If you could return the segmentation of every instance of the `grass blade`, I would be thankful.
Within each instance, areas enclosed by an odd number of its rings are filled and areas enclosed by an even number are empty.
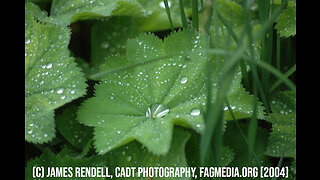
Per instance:
[[[283,80],[281,79],[277,79],[279,80],[275,82],[271,88],[270,87],[269,93],[272,93],[282,82],[283,84]],[[287,79],[290,75],[292,75],[296,70],[296,65],[295,65],[289,69],[284,75]]]
[[[198,13],[198,0],[192,0],[192,25],[194,29],[198,31],[199,29]]]
[[[273,66],[262,61],[257,61],[253,62],[255,63],[260,66],[260,67],[265,69],[269,71],[269,72],[273,74],[277,77],[284,83],[293,91],[295,92],[296,91],[296,87],[294,83],[288,79],[288,78],[275,68]],[[252,61],[248,59],[247,59],[246,61]]]
[[[280,35],[281,34],[277,33],[277,38],[276,42],[277,40],[276,45],[277,43],[276,48],[277,48],[276,53],[276,66],[279,71],[281,67],[281,42]]]
[[[210,34],[210,27],[212,22],[213,12],[213,3],[212,1],[214,0],[209,0],[211,1],[208,1],[207,5],[207,9],[205,13],[206,13],[207,18],[204,29],[206,30],[204,31],[208,34]]]
[[[184,6],[182,0],[179,0],[179,5],[180,13],[181,21],[184,29],[185,27],[185,29],[188,28],[188,24],[186,14],[185,16]]]
[[[172,32],[174,32],[174,29],[171,17],[170,10],[168,3],[168,1],[167,0],[163,0],[167,14],[170,24]]]
[[[226,104],[231,115],[233,119],[233,123],[234,121],[242,137],[246,143],[249,149],[249,151],[252,155],[254,159],[258,165],[260,167],[261,167],[261,163],[259,159],[256,154],[255,155],[254,149],[250,149],[249,143],[247,138],[241,128],[233,113],[232,109],[227,99],[226,100]]]

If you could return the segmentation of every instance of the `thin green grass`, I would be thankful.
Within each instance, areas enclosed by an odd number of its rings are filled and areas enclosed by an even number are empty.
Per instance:
[[[198,13],[198,0],[192,0],[192,27],[196,30],[198,31],[199,30],[199,26]]]
[[[182,0],[179,0],[179,9],[181,20],[181,21],[183,28],[186,28],[184,29],[188,28],[188,23],[187,18],[185,14],[183,2]]]
[[[280,84],[284,82],[283,78],[280,79],[279,77],[278,79],[271,87],[269,91],[269,94],[271,94],[274,90],[280,86]],[[288,77],[292,75],[296,70],[296,65],[295,65],[289,69],[283,76],[287,78],[286,79],[288,79]],[[291,89],[294,91],[295,91],[295,87],[292,86],[294,86],[293,82],[292,85]]]
[[[247,145],[249,149],[249,153],[251,153],[258,166],[261,167],[261,162],[257,156],[253,148],[249,144],[249,142],[247,138],[241,128],[233,113],[232,109],[230,105],[230,104],[226,98],[226,104],[228,108],[228,110],[230,113],[233,119],[233,121],[236,125],[242,137]]]
[[[271,65],[272,46],[271,41],[274,38],[266,33],[270,33],[276,18],[280,15],[280,9],[276,9],[269,15],[269,8],[266,7],[269,1],[265,1],[263,5],[259,8],[266,8],[261,12],[261,16],[263,16],[263,22],[261,27],[257,34],[252,34],[252,27],[250,23],[250,18],[248,13],[245,13],[246,25],[243,33],[239,39],[231,27],[219,12],[216,7],[215,1],[213,1],[213,9],[214,11],[213,16],[218,18],[227,29],[229,33],[238,45],[238,47],[231,57],[227,49],[226,51],[216,49],[214,50],[208,50],[213,53],[224,54],[228,57],[230,57],[222,68],[222,73],[221,78],[218,82],[220,88],[217,94],[216,104],[208,103],[207,112],[205,118],[206,128],[201,140],[200,160],[201,164],[205,164],[205,161],[210,144],[213,142],[215,160],[219,158],[222,146],[222,129],[221,125],[223,121],[222,107],[225,101],[226,93],[228,90],[229,79],[233,74],[233,70],[243,58],[250,66],[253,79],[252,84],[254,96],[257,98],[260,97],[265,107],[267,112],[270,112],[267,98],[268,94],[266,93],[264,88],[269,86],[269,78],[270,74],[273,74],[287,84],[287,86],[294,90],[295,88],[294,84],[278,70]],[[255,102],[252,116],[250,122],[248,132],[248,139],[245,138],[248,146],[250,155],[254,154],[253,150],[254,148],[256,133],[258,127],[257,114],[257,104]],[[258,61],[255,57],[254,51],[252,45],[261,38],[265,38],[266,37],[270,38],[263,41],[265,49],[263,49],[265,55],[262,55],[264,59],[263,61]],[[261,82],[257,67],[262,68],[262,76],[265,76]],[[248,41],[244,42],[244,36],[248,36]],[[215,30],[218,28],[217,23],[213,24]],[[245,11],[248,12],[248,9],[245,4]],[[209,27],[204,28],[208,31]],[[257,163],[260,164],[258,160],[256,159]],[[245,66],[242,64],[243,70]],[[249,81],[246,75],[247,82]],[[217,42],[215,39],[213,41]]]
[[[163,1],[165,5],[165,7],[169,21],[172,33],[173,31],[174,33],[174,29],[171,16],[169,5],[167,0],[163,0]]]

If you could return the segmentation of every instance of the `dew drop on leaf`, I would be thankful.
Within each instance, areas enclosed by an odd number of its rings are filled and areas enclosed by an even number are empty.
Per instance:
[[[183,77],[180,79],[180,83],[183,84],[187,83],[188,80],[187,77]]]
[[[200,110],[195,108],[196,109],[192,109],[190,113],[192,117],[193,116],[199,116],[200,114]]]
[[[132,160],[132,156],[128,156],[127,159],[127,161],[131,161]]]
[[[155,104],[151,106],[151,108],[149,107],[146,112],[146,117],[151,118],[160,118],[168,114],[170,110],[164,105],[160,104]]]
[[[46,65],[46,67],[47,69],[51,69],[53,65],[54,64],[50,63]]]
[[[31,41],[32,40],[28,39],[25,41],[25,44],[29,44]]]
[[[57,91],[58,94],[62,94],[64,90],[63,88],[59,88]]]

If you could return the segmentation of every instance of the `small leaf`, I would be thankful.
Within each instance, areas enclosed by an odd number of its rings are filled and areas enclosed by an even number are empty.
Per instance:
[[[92,137],[93,130],[91,127],[83,126],[85,125],[79,123],[76,119],[77,106],[73,105],[69,105],[63,109],[61,113],[57,115],[56,120],[56,124],[57,128],[64,138],[68,140],[68,142],[72,144],[74,146],[80,149],[83,149],[84,147]]]
[[[224,142],[226,146],[228,146],[234,150],[235,156],[234,160],[228,165],[230,166],[239,167],[258,166],[257,162],[256,161],[253,157],[254,156],[249,156],[249,149],[247,144],[235,123],[236,122],[229,121],[228,124],[227,128],[225,133],[223,142]],[[261,165],[266,166],[270,166],[271,164],[268,159],[266,155],[264,153],[267,146],[268,137],[268,133],[265,129],[259,128],[257,129],[256,142],[254,148],[254,152],[259,161],[260,161]],[[248,125],[243,123],[239,123],[240,127],[244,133],[245,134],[247,134],[248,129]]]
[[[143,8],[144,11],[147,16],[145,17],[140,17],[136,19],[137,23],[142,31],[145,31],[152,32],[170,29],[170,22],[169,22],[164,2],[161,0],[139,0],[140,3]],[[168,3],[170,10],[173,26],[174,28],[183,26],[182,25],[180,15],[179,5],[179,1],[176,1],[168,0]],[[186,14],[187,18],[191,16],[191,1],[185,1],[184,4]]]
[[[200,134],[192,133],[192,134],[186,145],[186,155],[188,162],[189,166],[194,167],[200,167],[200,144],[201,138]],[[234,153],[232,149],[227,146],[224,146],[222,149],[222,155],[220,160],[220,165],[223,166],[228,166],[234,159],[235,154]],[[214,166],[214,163],[211,158],[210,160],[208,157],[207,163],[209,163],[204,166],[210,167],[208,166]],[[206,156],[209,157],[211,156]]]
[[[242,26],[244,23],[244,11],[243,7],[239,4],[237,2],[233,1],[217,0],[217,6],[218,10],[227,22],[233,27]]]
[[[145,17],[147,16],[146,12],[140,3],[140,1],[138,0],[118,0],[118,6],[113,12],[113,16],[126,16],[141,17]]]
[[[43,143],[52,139],[55,135],[54,112],[55,109],[85,94],[86,90],[86,84],[82,74],[76,66],[73,60],[69,55],[68,45],[70,37],[70,30],[66,27],[61,26],[47,22],[37,21],[32,9],[26,8],[25,39],[25,140],[36,143]]]
[[[283,12],[279,17],[277,20],[277,25],[274,27],[280,32],[280,36],[287,37],[296,35],[296,6],[287,6],[289,7],[285,10]]]
[[[70,24],[75,22],[79,20],[84,20],[96,18],[101,17],[106,17],[111,15],[113,10],[116,9],[117,5],[118,5],[116,0],[53,0],[51,10],[50,12],[51,16],[62,21],[66,24]]]
[[[98,65],[104,62],[106,57],[124,55],[127,43],[128,40],[134,38],[139,35],[140,31],[136,26],[133,19],[129,17],[113,17],[103,21],[99,21],[94,24],[91,30],[91,61],[93,65]]]
[[[116,167],[186,167],[188,166],[185,155],[185,145],[190,136],[190,134],[186,131],[181,128],[175,128],[173,135],[172,143],[170,149],[167,154],[158,156],[151,153],[142,145],[135,141],[114,150],[104,155],[110,169],[114,169]],[[139,178],[135,174],[135,178],[129,178],[131,179],[141,179],[141,177]],[[186,177],[176,178],[179,179],[191,179]],[[151,179],[162,179],[164,178],[154,177]]]
[[[266,152],[267,155],[277,157],[295,157],[296,155],[296,94],[290,91],[286,91],[284,92],[280,92],[276,95],[272,101],[271,108],[273,112],[267,118],[268,122],[272,123],[272,131],[270,134],[268,146]]]

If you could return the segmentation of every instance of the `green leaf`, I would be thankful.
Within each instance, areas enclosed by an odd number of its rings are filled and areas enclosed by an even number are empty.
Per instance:
[[[75,170],[74,172],[75,167],[101,167],[105,166],[105,162],[103,156],[93,156],[89,158],[79,159],[68,155],[62,152],[58,154],[55,154],[51,152],[51,151],[47,149],[41,155],[41,156],[27,162],[27,164],[25,170],[25,179],[28,180],[33,180],[33,167],[44,167],[44,170],[45,176],[48,172],[48,167],[53,168],[62,168],[66,167],[68,168],[72,168],[72,174],[70,174],[68,170],[66,170],[66,176],[71,175],[75,177]],[[47,179],[60,180],[69,180],[70,178],[71,177],[52,177]],[[92,178],[88,177],[86,179],[98,180],[99,179],[104,180],[102,179],[106,179],[102,177],[100,178],[96,177]],[[79,178],[71,178],[73,179],[84,179],[77,177]]]
[[[53,17],[62,21],[66,24],[70,24],[75,22],[79,20],[84,20],[102,17],[106,17],[111,15],[113,10],[116,9],[117,5],[118,5],[116,0],[53,0],[50,13],[52,17]]]
[[[73,60],[69,55],[68,45],[70,37],[70,30],[66,27],[61,26],[47,22],[37,21],[32,8],[26,8],[25,19],[25,104],[25,139],[30,142],[37,143],[43,143],[52,139],[55,135],[54,112],[55,109],[85,94],[86,90],[86,84],[82,74],[75,64]]]
[[[181,128],[176,128],[174,133],[172,142],[171,147],[168,154],[160,156],[154,155],[149,152],[146,148],[139,143],[135,141],[130,143],[125,146],[116,149],[102,156],[92,156],[88,158],[77,158],[80,156],[73,156],[72,150],[65,148],[57,154],[52,153],[51,151],[47,149],[42,153],[40,157],[34,159],[27,162],[26,169],[25,168],[26,175],[26,179],[33,179],[32,177],[33,167],[37,166],[37,168],[41,166],[45,168],[45,173],[47,173],[47,167],[72,167],[74,172],[74,167],[108,167],[109,173],[114,175],[114,171],[115,167],[184,167],[188,166],[185,155],[185,145],[191,135],[186,131]],[[135,176],[134,178],[132,176],[128,179],[142,179]],[[58,177],[56,178],[50,178],[53,179],[71,179]],[[191,179],[186,177],[182,177],[178,179]],[[160,179],[159,177],[155,177],[152,179]],[[93,179],[100,179],[98,178],[90,178]],[[75,178],[78,179],[84,179],[82,178]],[[75,175],[73,172],[73,178]]]
[[[192,133],[192,134],[186,145],[186,155],[188,162],[189,166],[194,167],[200,167],[200,144],[201,138],[200,134]],[[234,159],[235,154],[234,153],[232,149],[227,146],[223,146],[221,155],[222,153],[221,159],[219,159],[221,167],[222,166],[228,166]],[[204,165],[208,167],[210,166],[214,166],[214,162],[208,158],[208,161],[205,161],[209,163],[209,164]],[[206,156],[209,157],[211,156]]]
[[[224,142],[226,146],[228,146],[234,150],[235,156],[234,160],[229,164],[229,166],[238,167],[259,166],[258,165],[253,157],[254,156],[249,156],[249,149],[247,144],[241,134],[235,123],[236,122],[228,122],[228,123],[223,142]],[[264,153],[267,146],[268,137],[268,133],[266,130],[259,127],[257,130],[256,139],[254,149],[254,151],[261,164],[264,166],[270,166],[271,163],[269,161],[267,157]],[[241,128],[245,135],[246,133],[247,135],[248,128],[248,124],[243,123],[239,123]]]
[[[244,23],[244,11],[243,7],[239,4],[233,1],[217,0],[217,6],[218,10],[227,22],[233,27],[242,26]]]
[[[135,38],[140,32],[136,26],[133,19],[130,17],[113,17],[103,21],[99,21],[94,24],[91,30],[91,63],[94,65],[98,65],[104,62],[106,57],[113,55],[113,56],[117,56],[125,54],[125,51],[128,39]]]
[[[95,86],[95,97],[86,100],[80,108],[78,112],[78,117],[79,121],[87,125],[95,127],[95,142],[96,150],[101,154],[105,153],[113,149],[136,139],[143,144],[152,152],[156,154],[164,154],[168,152],[171,140],[173,127],[175,125],[191,128],[200,133],[204,130],[203,116],[206,103],[206,87],[205,83],[206,75],[206,67],[209,57],[204,50],[208,47],[207,36],[198,34],[199,33],[189,30],[174,33],[163,41],[151,34],[143,34],[136,38],[128,41],[126,53],[127,57],[116,57],[109,59],[103,67],[102,72],[111,72],[102,78],[100,84]],[[231,105],[237,118],[242,118],[249,117],[252,113],[254,97],[247,94],[241,86],[241,74],[237,73],[232,84],[229,93]],[[126,66],[128,63],[132,65],[140,64],[132,68],[126,68],[113,72],[113,68]],[[258,112],[259,117],[263,117],[263,112],[260,108]],[[214,92],[216,92],[218,87],[216,86]]]
[[[277,157],[296,157],[296,95],[291,91],[286,91],[284,92],[280,92],[276,94],[272,101],[271,108],[273,112],[267,118],[268,122],[272,123],[272,131],[270,134],[268,146],[266,152],[267,155]]]
[[[137,23],[142,31],[147,31],[152,32],[170,29],[170,22],[169,22],[167,14],[163,0],[139,0],[140,3],[143,8],[144,12],[146,13],[147,17],[143,17],[137,18]],[[170,10],[172,21],[173,26],[174,28],[183,26],[182,25],[180,15],[179,5],[179,1],[168,1],[168,3]],[[184,4],[186,15],[188,17],[192,16],[191,15],[191,1],[189,0],[184,0],[183,4]]]
[[[76,105],[69,105],[63,109],[61,113],[56,116],[56,124],[57,128],[59,131],[68,142],[74,146],[80,149],[83,149],[88,142],[92,137],[93,130],[91,127],[83,126],[85,125],[79,123],[76,119],[76,113],[78,109]]]
[[[274,27],[280,32],[280,36],[284,37],[288,38],[287,37],[296,35],[296,6],[288,6],[288,8],[284,10],[282,14],[278,17],[276,26]]]
[[[142,6],[139,1],[140,0],[118,0],[118,5],[117,9],[114,10],[112,14],[114,15],[112,16],[126,16],[141,17],[145,17],[147,16],[146,11]]]
[[[158,156],[151,153],[142,145],[135,141],[128,144],[124,146],[118,148],[104,155],[106,158],[106,162],[108,162],[108,168],[113,169],[116,167],[188,167],[187,161],[185,155],[185,145],[190,136],[190,134],[186,131],[181,128],[175,128],[173,135],[172,143],[169,151],[167,154]],[[142,179],[141,177],[139,178],[135,176],[134,178],[127,178],[130,179]],[[186,177],[176,178],[177,179],[191,179]],[[164,179],[159,177],[154,177],[151,179]]]

